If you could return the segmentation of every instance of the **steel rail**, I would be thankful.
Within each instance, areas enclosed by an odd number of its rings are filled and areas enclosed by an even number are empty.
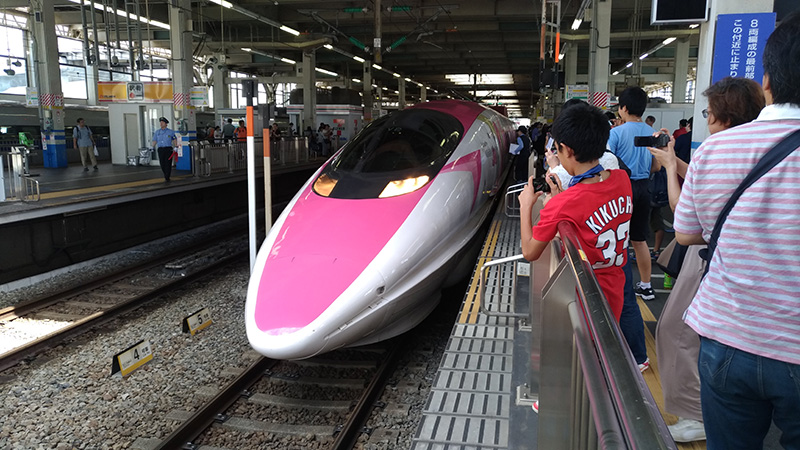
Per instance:
[[[276,365],[279,361],[267,358],[262,356],[227,385],[212,399],[198,410],[188,419],[184,422],[157,446],[153,450],[194,448],[192,442],[217,420],[218,416],[228,409],[245,391],[262,377],[265,372]]]
[[[65,300],[71,297],[91,291],[105,285],[121,280],[134,274],[148,270],[171,261],[208,248],[208,240],[179,249],[167,255],[152,258],[130,267],[125,268],[113,273],[99,276],[78,286],[70,287],[55,293],[24,301],[14,305],[0,309],[0,321],[14,319]],[[240,229],[231,231],[212,236],[211,239],[218,240],[240,235],[244,226]]]
[[[389,378],[393,372],[399,360],[399,353],[405,348],[405,341],[395,341],[392,346],[385,356],[378,370],[356,405],[353,412],[338,434],[331,448],[334,450],[348,450],[354,448],[358,438],[362,432],[364,425],[369,417],[376,400],[383,391]]]
[[[247,252],[243,250],[216,261],[203,268],[155,288],[151,291],[139,295],[111,307],[103,311],[95,313],[70,325],[0,355],[0,372],[14,366],[22,361],[56,345],[68,339],[79,335],[118,316],[138,308],[164,294],[195,280],[200,277],[229,263],[236,259],[246,256]]]

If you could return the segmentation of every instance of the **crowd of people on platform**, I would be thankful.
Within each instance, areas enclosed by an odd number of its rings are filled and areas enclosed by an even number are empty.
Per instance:
[[[800,449],[800,252],[796,251],[800,236],[800,109],[800,12],[785,17],[769,38],[763,52],[764,75],[761,85],[746,78],[723,78],[703,92],[709,103],[703,114],[710,136],[692,151],[693,118],[679,121],[677,130],[654,130],[655,116],[643,118],[649,98],[639,87],[628,87],[619,97],[618,116],[607,117],[600,110],[581,101],[566,104],[548,131],[542,124],[518,128],[518,150],[538,153],[548,169],[544,178],[551,192],[536,191],[532,176],[520,195],[522,255],[535,261],[556,234],[559,222],[572,222],[603,292],[641,371],[649,369],[642,318],[635,294],[648,301],[656,297],[651,283],[652,257],[678,275],[658,321],[656,347],[666,412],[679,417],[668,429],[676,442],[707,439],[707,449],[759,449],[772,423],[781,431],[780,442],[785,449]],[[663,208],[673,209],[675,238],[660,256],[660,240],[651,253],[647,243],[652,221],[664,222],[652,212]],[[669,144],[657,146],[634,146],[635,137],[667,135]],[[530,220],[534,203],[543,197],[544,206],[535,225]],[[655,201],[658,173],[666,190],[664,204]],[[635,258],[641,280],[634,285],[629,261]],[[552,147],[538,149],[537,142],[547,143],[552,137]]]

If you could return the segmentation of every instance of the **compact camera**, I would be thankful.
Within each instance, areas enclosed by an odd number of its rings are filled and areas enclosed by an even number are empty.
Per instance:
[[[641,147],[650,147],[659,148],[666,147],[670,140],[669,135],[661,134],[656,137],[650,136],[638,136],[634,137],[634,146]]]

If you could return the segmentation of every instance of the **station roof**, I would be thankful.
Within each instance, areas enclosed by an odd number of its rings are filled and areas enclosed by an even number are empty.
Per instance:
[[[294,62],[300,63],[303,51],[316,48],[316,66],[332,72],[340,78],[362,79],[363,64],[358,59],[376,62],[382,69],[373,70],[373,81],[395,92],[398,78],[408,78],[406,92],[411,98],[419,95],[416,83],[428,86],[428,99],[443,95],[504,104],[521,116],[527,116],[544,93],[540,86],[541,70],[552,71],[555,54],[554,33],[545,40],[545,61],[540,60],[542,1],[493,0],[392,0],[339,1],[276,0],[204,0],[191,3],[196,61],[217,61],[210,58],[225,53],[222,63],[232,70],[266,76],[295,74]],[[674,73],[674,45],[662,45],[666,38],[688,38],[690,42],[690,78],[695,67],[699,28],[689,28],[688,24],[651,26],[649,0],[614,0],[611,13],[610,72],[621,71],[611,80],[624,85],[626,76],[652,83],[669,81]],[[592,0],[546,0],[546,22],[561,24],[560,50],[577,53],[579,79],[586,81],[588,70],[591,10]],[[149,17],[150,24],[132,21],[131,33],[136,38],[141,24],[144,47],[169,48],[168,2],[161,0],[116,0],[118,9],[138,7],[142,16]],[[69,25],[81,35],[80,0],[56,0],[57,23]],[[376,14],[380,17],[380,63],[372,46],[377,35]],[[102,1],[96,3],[99,35],[104,38]],[[27,6],[28,0],[6,0],[6,7]],[[570,29],[574,19],[583,16],[584,22],[575,30]],[[636,62],[637,75],[624,67],[628,62]],[[639,64],[639,55],[661,46]],[[335,76],[318,73],[318,80],[335,80]],[[114,38],[113,22],[109,19],[109,37]],[[124,35],[127,28],[123,19],[119,19]],[[111,6],[115,0],[104,0]]]

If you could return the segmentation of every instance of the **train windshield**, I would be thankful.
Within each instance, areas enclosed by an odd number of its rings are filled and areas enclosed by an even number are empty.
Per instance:
[[[411,109],[397,112],[377,120],[364,129],[334,159],[314,183],[313,189],[317,194],[328,197],[350,199],[383,198],[406,194],[422,187],[436,176],[457,146],[464,132],[463,127],[457,119],[442,112],[423,109]]]

